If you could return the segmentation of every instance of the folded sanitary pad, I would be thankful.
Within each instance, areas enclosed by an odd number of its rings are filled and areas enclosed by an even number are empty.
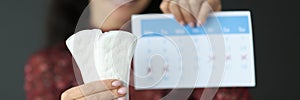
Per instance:
[[[79,67],[84,83],[100,80],[111,79],[118,79],[124,82],[128,88],[131,62],[137,38],[136,36],[128,32],[122,31],[113,31],[102,33],[102,31],[98,29],[94,29],[92,30],[85,30],[78,32],[67,39],[66,43],[68,48],[72,54],[76,62]]]

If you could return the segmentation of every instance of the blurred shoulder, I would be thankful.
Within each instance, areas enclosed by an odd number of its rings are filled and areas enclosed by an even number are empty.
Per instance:
[[[53,46],[42,49],[35,53],[30,56],[25,66],[24,71],[24,86],[26,94],[27,99],[29,100],[33,99],[42,98],[42,100],[57,100],[60,98],[60,94],[67,89],[76,85],[77,85],[77,82],[74,75],[72,59],[71,55],[64,44],[58,44]]]
[[[71,57],[71,55],[66,46],[64,43],[58,43],[60,44],[55,44],[55,45],[44,48],[36,52],[30,56],[29,61],[30,62],[37,62],[42,61],[46,59],[48,60],[51,59],[56,59],[61,57],[65,58],[66,57]]]
[[[65,44],[64,43],[60,43],[52,46],[47,47],[40,50],[31,55],[27,61],[26,67],[27,66],[38,66],[46,64],[49,65],[49,64],[52,65],[60,64],[61,66],[65,66],[72,63],[72,57]]]

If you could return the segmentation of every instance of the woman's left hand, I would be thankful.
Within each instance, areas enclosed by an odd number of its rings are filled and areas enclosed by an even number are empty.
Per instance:
[[[207,17],[210,12],[215,11],[220,11],[221,9],[221,1],[219,0],[163,0],[160,6],[160,10],[161,9],[163,13],[172,13],[175,17],[178,22],[182,25],[187,24],[192,27],[194,27],[196,23],[199,26],[205,23]]]

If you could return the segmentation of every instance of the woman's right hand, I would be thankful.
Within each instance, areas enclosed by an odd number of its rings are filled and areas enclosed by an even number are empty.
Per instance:
[[[125,96],[128,90],[127,88],[122,85],[122,82],[114,79],[111,79],[107,80],[97,81],[81,85],[71,88],[65,91],[61,96],[61,100],[125,100]]]

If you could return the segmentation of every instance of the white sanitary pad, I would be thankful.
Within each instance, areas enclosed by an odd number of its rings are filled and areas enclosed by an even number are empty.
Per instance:
[[[111,79],[118,79],[123,81],[126,85],[128,87],[130,71],[131,62],[137,38],[136,36],[128,32],[122,31],[113,31],[102,33],[102,31],[97,29],[91,30],[84,30],[77,33],[68,38],[66,42],[68,48],[72,54],[76,62],[79,67],[84,83],[100,80]]]

